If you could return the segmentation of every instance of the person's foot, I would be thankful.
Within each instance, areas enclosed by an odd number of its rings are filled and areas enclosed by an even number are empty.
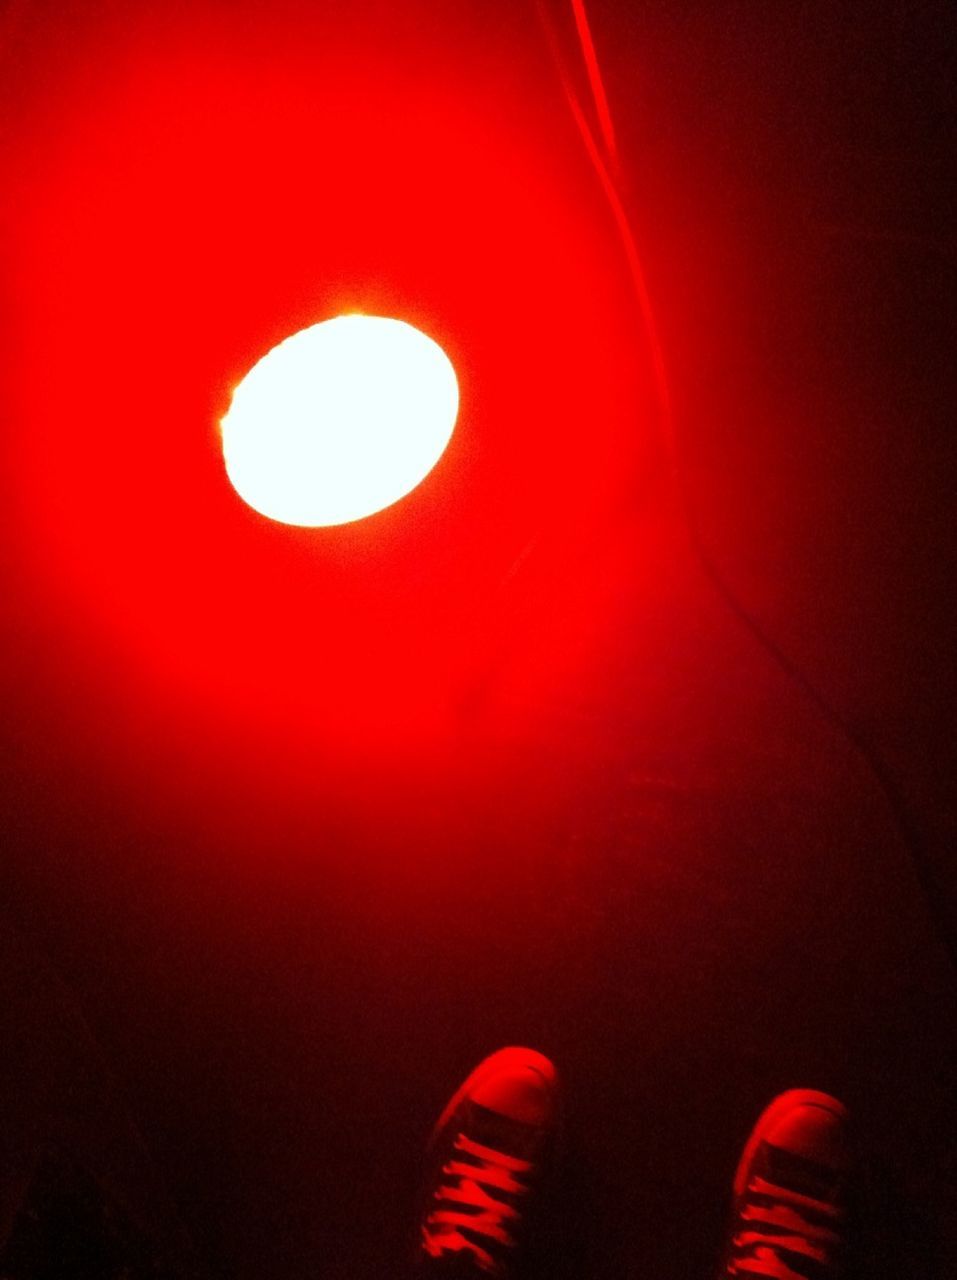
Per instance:
[[[734,1180],[734,1200],[732,1220],[719,1276],[781,1280],[831,1280],[839,1275],[843,1249],[844,1191],[849,1165],[846,1110],[836,1098],[810,1090],[792,1090],[777,1097],[759,1118],[744,1149]]]
[[[537,1190],[551,1158],[558,1121],[558,1082],[556,1069],[546,1057],[530,1049],[513,1047],[495,1052],[475,1069],[451,1099],[437,1123],[429,1145],[430,1171],[426,1185],[416,1260],[421,1268],[465,1275],[480,1272],[507,1279],[525,1238]]]

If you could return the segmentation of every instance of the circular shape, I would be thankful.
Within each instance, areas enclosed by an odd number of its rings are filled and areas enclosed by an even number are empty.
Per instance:
[[[225,467],[231,483],[246,503],[273,520],[303,526],[329,526],[353,521],[380,511],[410,492],[435,466],[452,435],[458,408],[458,385],[451,362],[438,344],[411,324],[391,318],[353,314],[321,322],[291,335],[261,358],[236,388],[229,411],[221,423]]]

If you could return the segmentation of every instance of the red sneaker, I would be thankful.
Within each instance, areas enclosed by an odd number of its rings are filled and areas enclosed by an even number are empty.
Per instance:
[[[843,1243],[843,1194],[849,1166],[846,1109],[830,1095],[807,1090],[792,1090],[777,1097],[759,1118],[745,1147],[735,1176],[733,1218],[719,1277],[762,1277],[768,1280],[831,1280],[839,1275]]]
[[[534,1207],[535,1193],[551,1160],[558,1121],[558,1081],[556,1069],[546,1057],[530,1049],[513,1047],[500,1050],[482,1062],[463,1083],[441,1115],[429,1144],[430,1167],[417,1251],[419,1267],[459,1275],[482,1273],[508,1280],[515,1257],[526,1240],[528,1220]]]

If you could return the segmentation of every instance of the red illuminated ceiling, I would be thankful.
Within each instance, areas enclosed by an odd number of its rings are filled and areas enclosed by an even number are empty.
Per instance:
[[[388,25],[311,39],[301,11],[262,34],[226,12],[201,19],[120,18],[90,24],[65,58],[53,96],[30,100],[20,162],[29,176],[14,219],[21,356],[17,372],[19,533],[43,614],[58,630],[65,653],[82,652],[88,677],[172,733],[226,732],[233,744],[271,725],[275,740],[336,752],[442,739],[461,722],[463,705],[493,715],[503,664],[528,716],[575,668],[606,615],[612,523],[648,464],[649,413],[634,316],[604,209],[583,157],[553,144],[567,123],[542,107],[540,91],[492,45],[455,60],[456,23],[396,49],[403,37]],[[397,506],[348,529],[301,531],[272,524],[243,506],[225,480],[216,427],[238,379],[262,352],[296,329],[353,308],[403,318],[433,334],[459,370],[462,411],[452,447],[423,485]]]

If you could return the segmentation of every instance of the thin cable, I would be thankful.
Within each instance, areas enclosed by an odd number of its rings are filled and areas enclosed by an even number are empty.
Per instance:
[[[617,143],[613,121],[605,89],[599,61],[592,37],[584,0],[571,0],[575,22],[600,128],[611,167],[617,171],[619,161]]]
[[[953,919],[930,859],[925,838],[905,796],[885,758],[863,728],[832,704],[801,667],[789,656],[730,587],[703,542],[690,500],[683,469],[663,348],[634,231],[615,180],[592,132],[567,70],[559,39],[546,0],[536,0],[536,7],[566,99],[608,203],[619,234],[649,347],[662,437],[690,547],[708,581],[727,607],[782,673],[801,691],[822,717],[843,737],[876,783],[884,799],[910,863],[938,938],[957,977],[957,917]],[[582,54],[587,66],[591,57],[598,62],[589,33],[587,47],[581,30],[588,31],[583,0],[570,0],[575,13]],[[589,73],[593,95],[596,84]],[[580,8],[583,22],[577,21]]]
[[[536,5],[569,107],[612,212],[619,233],[649,344],[656,392],[664,425],[672,422],[671,398],[662,346],[635,237],[616,183],[604,159],[564,64],[559,39],[545,0],[536,0]],[[669,466],[676,471],[676,454],[671,442],[673,433],[666,429]]]

